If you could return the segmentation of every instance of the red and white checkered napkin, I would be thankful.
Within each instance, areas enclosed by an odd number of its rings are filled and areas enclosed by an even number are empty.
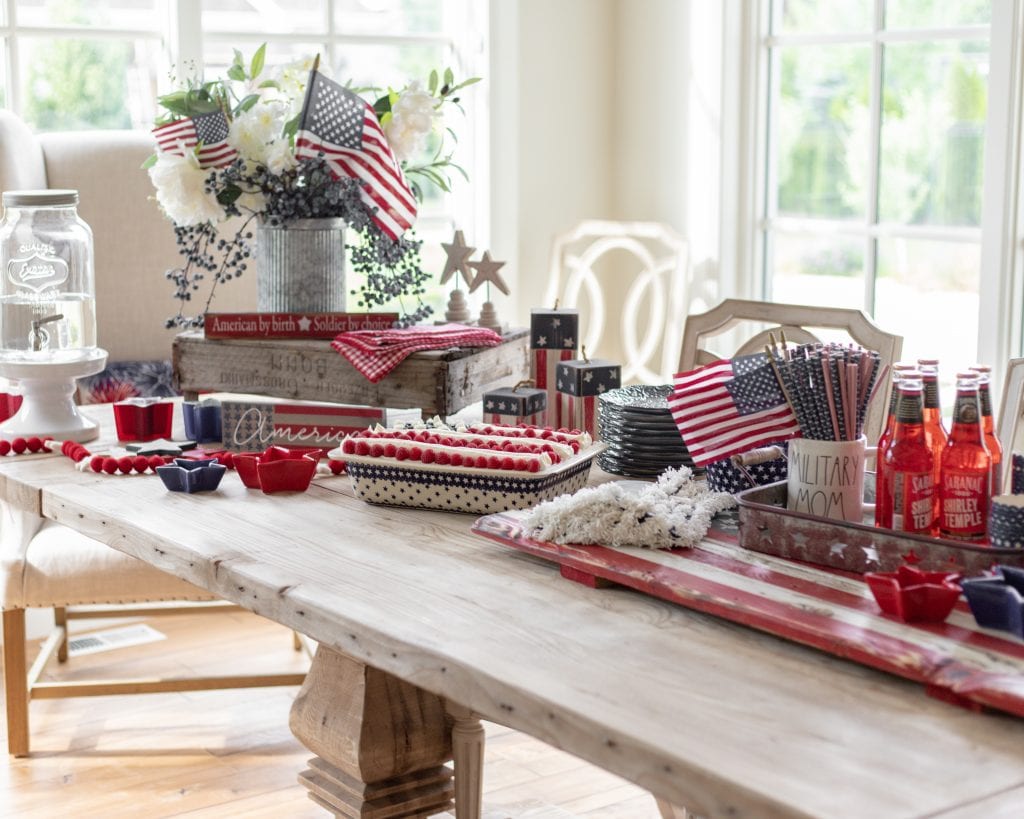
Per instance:
[[[378,331],[352,331],[339,334],[330,345],[348,360],[355,368],[372,382],[376,383],[383,378],[409,355],[417,351],[470,347],[485,347],[494,346],[501,343],[501,335],[489,329],[455,324],[433,326],[415,326],[410,328]]]

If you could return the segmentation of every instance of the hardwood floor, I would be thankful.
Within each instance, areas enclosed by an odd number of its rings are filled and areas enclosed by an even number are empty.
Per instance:
[[[288,711],[297,688],[275,688],[34,701],[31,706],[32,757],[8,760],[0,772],[0,816],[23,819],[141,817],[221,817],[323,819],[327,814],[309,801],[295,779],[309,755],[287,728]],[[659,815],[650,795],[627,782],[518,732],[488,723],[484,805],[484,819],[653,819]],[[50,665],[47,678],[72,679],[99,675],[122,676],[283,671],[304,669],[305,656],[293,649],[289,631],[248,613],[154,618],[146,621],[169,638],[159,642],[73,658],[64,666]],[[83,623],[81,630],[95,630],[95,624]]]

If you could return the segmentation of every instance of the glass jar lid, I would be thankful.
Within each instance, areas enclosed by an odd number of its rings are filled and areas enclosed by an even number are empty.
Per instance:
[[[46,190],[16,190],[3,192],[2,199],[3,207],[35,207],[58,206],[72,206],[78,204],[79,198],[77,190],[63,189],[50,189]]]

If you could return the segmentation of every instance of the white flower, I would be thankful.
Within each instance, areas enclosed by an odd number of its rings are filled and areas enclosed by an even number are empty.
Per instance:
[[[434,130],[435,124],[440,116],[436,108],[436,101],[433,96],[422,88],[419,83],[414,81],[402,92],[392,108],[391,117],[385,128],[387,139],[396,157],[400,161],[410,159],[424,149],[427,136]]]
[[[269,147],[280,137],[288,107],[281,101],[261,101],[248,110],[240,114],[231,122],[228,141],[245,160],[267,164]]]
[[[266,155],[266,166],[273,174],[280,174],[292,168],[298,163],[288,139],[284,137],[280,137],[272,142],[267,148]]]
[[[291,118],[300,112],[304,100],[306,85],[314,61],[312,57],[307,56],[282,66],[274,78],[278,84],[279,88],[278,93],[282,99],[289,103],[288,117]],[[317,70],[321,75],[330,76],[326,65],[320,65]]]
[[[226,216],[214,193],[206,191],[206,181],[211,171],[200,168],[197,157],[192,151],[187,151],[184,156],[161,152],[157,156],[157,161],[148,171],[156,192],[157,201],[170,219],[178,226],[195,226],[206,222],[219,223]]]

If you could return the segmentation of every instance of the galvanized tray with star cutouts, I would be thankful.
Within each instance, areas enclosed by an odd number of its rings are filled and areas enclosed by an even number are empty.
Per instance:
[[[782,481],[742,491],[736,495],[738,507],[738,544],[744,548],[777,556],[859,573],[895,571],[912,552],[919,560],[918,567],[928,571],[956,571],[968,576],[980,574],[996,564],[1024,567],[1024,550],[999,548],[988,545],[936,538],[876,527],[868,523],[861,524],[828,519],[786,509],[787,482]]]

